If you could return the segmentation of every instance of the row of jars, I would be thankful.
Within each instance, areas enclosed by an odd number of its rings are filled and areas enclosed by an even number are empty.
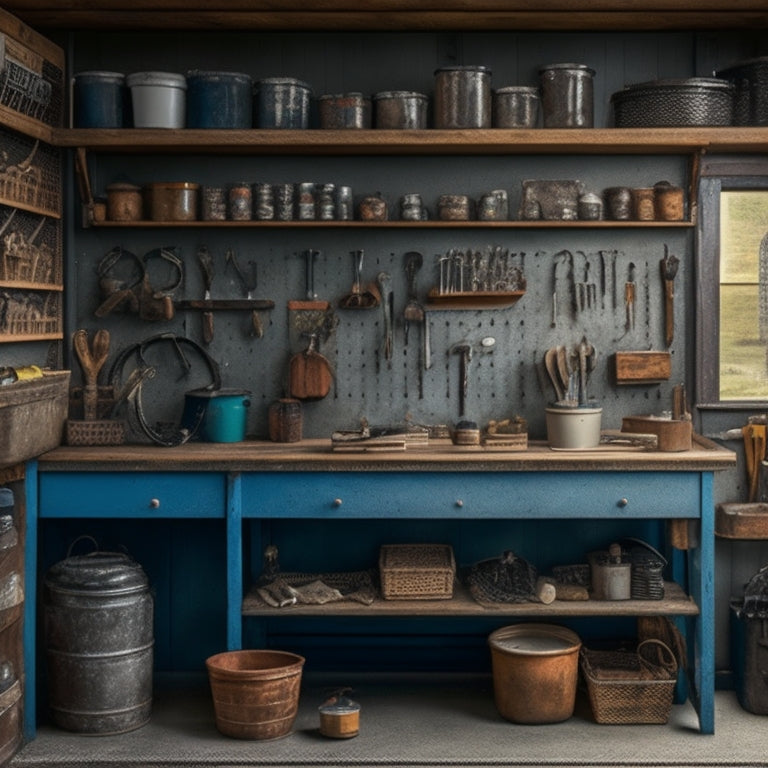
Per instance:
[[[303,129],[315,124],[328,129],[426,129],[429,124],[430,96],[416,91],[390,90],[375,93],[372,98],[358,92],[320,95],[317,99],[317,118],[312,113],[312,89],[308,83],[292,77],[275,77],[253,80],[248,74],[233,72],[190,71],[185,74],[164,72],[140,72],[129,74],[90,71],[76,74],[73,85],[73,124],[79,128],[228,128]],[[501,128],[535,128],[541,122],[545,128],[588,128],[593,126],[593,70],[584,64],[565,63],[542,66],[537,87],[512,85],[492,89],[490,68],[483,66],[448,66],[435,69],[431,125],[436,129]]]

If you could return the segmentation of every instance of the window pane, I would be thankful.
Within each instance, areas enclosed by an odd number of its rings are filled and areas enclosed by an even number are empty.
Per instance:
[[[748,191],[725,191],[721,192],[720,249],[720,400],[768,400],[768,378],[766,350],[768,339],[768,228],[768,191],[752,190]]]

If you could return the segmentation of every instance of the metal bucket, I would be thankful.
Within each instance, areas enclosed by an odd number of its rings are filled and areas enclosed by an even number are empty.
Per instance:
[[[149,720],[152,703],[153,627],[153,602],[145,573],[137,563],[125,554],[97,551],[87,555],[68,557],[50,568],[44,580],[44,627],[48,673],[48,696],[54,722],[61,728],[86,734],[105,735],[121,733],[139,728]]]

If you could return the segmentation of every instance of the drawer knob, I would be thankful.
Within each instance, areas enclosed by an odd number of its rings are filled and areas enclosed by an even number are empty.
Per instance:
[[[459,499],[457,499],[455,503],[455,506],[460,508],[464,506],[464,504],[463,500]]]
[[[333,506],[336,507],[340,507],[342,504],[343,503],[341,498],[335,498],[333,501]]]
[[[622,498],[618,500],[618,506],[623,508],[624,507],[628,506],[629,502],[629,500],[625,497]]]
[[[152,498],[149,503],[150,508],[157,509],[160,507],[160,500],[156,498]]]

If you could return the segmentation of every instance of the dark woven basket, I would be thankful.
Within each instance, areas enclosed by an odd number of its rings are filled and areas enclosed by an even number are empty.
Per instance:
[[[734,87],[734,125],[741,126],[747,126],[751,125],[762,126],[768,125],[768,56],[764,56],[739,62],[727,68],[717,72],[717,76],[730,82]]]
[[[623,90],[614,93],[611,98],[614,111],[615,126],[620,128],[641,127],[726,126],[733,125],[735,87],[726,80],[711,78],[689,78],[652,81],[628,86]]]

